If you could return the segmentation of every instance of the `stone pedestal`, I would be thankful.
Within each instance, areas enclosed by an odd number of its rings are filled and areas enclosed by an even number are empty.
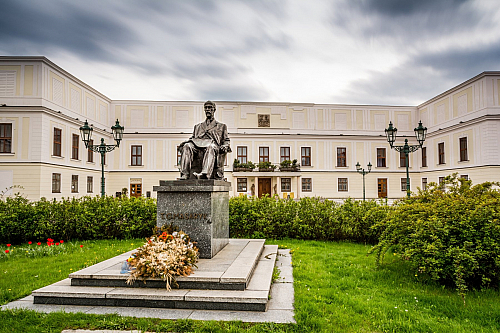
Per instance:
[[[173,224],[189,235],[192,240],[196,242],[199,249],[200,258],[210,259],[226,246],[229,241],[229,192],[232,185],[228,182],[217,180],[177,180],[173,181],[160,181],[160,186],[154,186],[152,190],[157,191],[157,226],[160,227],[166,224]]]

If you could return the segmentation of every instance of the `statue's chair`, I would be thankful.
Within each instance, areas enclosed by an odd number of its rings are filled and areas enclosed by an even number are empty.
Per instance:
[[[221,153],[216,156],[214,168],[212,177],[213,179],[222,180],[224,179],[224,166],[226,159],[227,153]],[[191,169],[189,179],[197,179],[193,174],[195,172],[200,173],[202,170],[203,157],[204,155],[200,153],[196,153],[194,158],[191,164]],[[178,149],[180,154],[181,146]]]

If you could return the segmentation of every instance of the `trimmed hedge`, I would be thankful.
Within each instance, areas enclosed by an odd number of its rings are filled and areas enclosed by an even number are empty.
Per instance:
[[[156,225],[156,203],[155,199],[139,198],[114,198],[110,196],[102,197],[63,198],[59,201],[42,199],[38,201],[32,202],[21,196],[17,195],[0,200],[0,242],[17,244],[28,241],[43,240],[50,238],[69,240],[74,239],[86,240],[95,239],[109,239],[114,238],[118,239],[148,237]]]
[[[315,197],[304,197],[297,201],[284,199],[277,199],[268,197],[260,198],[232,197],[229,205],[230,233],[231,237],[242,238],[271,238],[276,239],[291,238],[313,240],[339,241],[344,240],[365,243],[377,243],[379,231],[371,227],[385,217],[391,208],[384,204],[379,204],[374,201],[360,201],[348,199],[342,204],[336,202]]]
[[[382,231],[379,243],[370,251],[376,253],[378,265],[383,260],[385,253],[390,252],[409,262],[416,275],[423,274],[442,284],[456,287],[462,297],[472,288],[482,288],[499,285],[500,277],[500,192],[493,186],[500,186],[499,183],[488,182],[472,186],[471,182],[456,178],[456,173],[446,178],[442,184],[431,183],[425,191],[421,191],[416,195],[398,202],[390,213],[386,221],[382,220],[376,227]]]

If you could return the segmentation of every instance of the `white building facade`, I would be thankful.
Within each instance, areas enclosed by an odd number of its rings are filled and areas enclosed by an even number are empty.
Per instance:
[[[394,199],[406,195],[406,173],[404,157],[390,147],[383,132],[391,120],[398,129],[397,145],[402,145],[405,136],[415,145],[414,130],[420,120],[429,129],[423,148],[409,156],[411,190],[415,191],[454,172],[477,183],[488,181],[500,181],[500,155],[498,147],[500,140],[500,72],[485,72],[417,106],[393,106],[215,101],[217,106],[216,119],[227,124],[233,152],[228,154],[224,176],[232,183],[232,195],[268,194],[294,198],[317,196],[332,199],[363,198],[362,175],[356,172],[356,162],[365,168],[370,161],[373,169],[366,177],[366,195],[367,199],[383,197]],[[5,57],[0,57],[0,190],[7,193],[20,192],[31,200],[100,194],[101,171],[100,156],[87,150],[80,138],[79,128],[86,119],[94,127],[93,142],[98,145],[102,137],[107,144],[114,144],[111,128],[117,118],[125,130],[121,146],[106,155],[105,168],[106,194],[115,195],[125,187],[131,195],[156,196],[151,189],[161,181],[179,178],[177,146],[191,135],[194,125],[204,120],[203,101],[191,102],[124,100],[111,100],[44,57]],[[233,170],[233,159],[248,162],[268,161],[278,166],[282,160],[298,160],[300,171],[237,171]]]

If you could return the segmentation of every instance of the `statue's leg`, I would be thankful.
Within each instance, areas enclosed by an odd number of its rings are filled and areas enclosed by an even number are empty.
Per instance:
[[[208,179],[211,179],[214,168],[215,161],[218,148],[215,144],[211,143],[205,150],[203,161],[202,170],[201,174],[205,174]]]
[[[187,143],[183,145],[181,155],[180,168],[181,178],[179,179],[188,179],[190,174],[191,166],[194,156],[197,150],[196,150],[195,146],[191,142],[187,142]]]

